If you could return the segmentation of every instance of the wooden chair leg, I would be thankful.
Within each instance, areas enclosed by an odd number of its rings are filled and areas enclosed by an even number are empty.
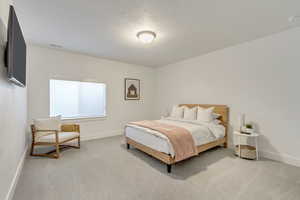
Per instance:
[[[36,157],[43,157],[54,158],[58,158],[58,156],[56,156],[60,154],[53,154],[51,153],[54,152],[52,151],[45,153],[34,153],[34,149],[35,145],[34,142],[31,147],[30,154],[31,156]],[[55,153],[57,151],[55,150],[54,150]]]
[[[60,148],[58,142],[56,145],[56,153],[55,158],[59,158]]]
[[[58,159],[60,156],[60,151],[64,149],[65,148],[73,148],[80,149],[81,144],[80,143],[80,137],[77,137],[78,143],[78,145],[64,145],[59,143],[58,140],[58,136],[56,139],[56,143],[55,143],[51,145],[55,146],[55,149],[45,153],[34,153],[34,149],[36,145],[33,141],[32,144],[30,151],[30,155],[36,157],[46,157]],[[76,139],[75,137],[74,139]]]
[[[80,143],[80,137],[78,137],[78,147],[79,149],[81,144]]]
[[[228,146],[227,142],[224,143],[224,148],[227,148]]]
[[[34,147],[34,143],[32,142],[31,146],[30,155],[33,156]]]
[[[58,133],[56,130],[55,134],[56,148],[56,156],[54,157],[59,158],[60,149],[59,140]]]

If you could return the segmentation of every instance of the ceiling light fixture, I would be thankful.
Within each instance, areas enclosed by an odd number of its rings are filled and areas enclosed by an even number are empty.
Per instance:
[[[54,48],[62,48],[62,46],[57,44],[52,44],[54,43],[48,45],[51,47]]]
[[[136,34],[138,35],[136,35],[139,40],[144,43],[149,43],[153,42],[153,41],[156,37],[156,33],[152,31],[146,30],[148,31],[141,31]]]
[[[291,23],[299,23],[300,21],[300,16],[292,16],[288,18],[288,21]]]

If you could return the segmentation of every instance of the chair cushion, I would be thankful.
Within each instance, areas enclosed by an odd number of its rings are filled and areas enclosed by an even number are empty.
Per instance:
[[[53,117],[41,119],[36,119],[32,121],[34,121],[34,125],[37,131],[36,133],[38,137],[41,136],[47,135],[53,133],[51,132],[40,132],[37,130],[55,130],[60,131],[61,125],[61,116],[55,116],[57,117]]]
[[[61,116],[57,116],[55,117],[46,118],[40,119],[34,119],[34,124],[37,130],[60,130],[61,122]]]
[[[62,142],[67,140],[70,139],[77,137],[80,135],[78,132],[59,132],[58,135],[59,142]],[[55,134],[49,134],[51,135],[47,135],[41,136],[36,138],[36,142],[44,142],[55,143],[56,141]]]

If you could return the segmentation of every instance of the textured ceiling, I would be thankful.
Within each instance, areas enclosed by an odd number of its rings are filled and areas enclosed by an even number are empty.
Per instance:
[[[161,66],[230,46],[281,31],[291,27],[287,18],[294,15],[300,15],[300,0],[253,0],[249,1],[237,0],[228,0],[224,1],[216,0],[88,0],[53,0],[49,1],[39,0],[14,0],[15,5],[26,40],[33,43],[45,45],[54,44],[61,45],[65,49],[128,63],[154,67]],[[157,39],[151,44],[144,44],[139,42],[136,37],[137,31],[146,30],[154,30],[157,34]]]

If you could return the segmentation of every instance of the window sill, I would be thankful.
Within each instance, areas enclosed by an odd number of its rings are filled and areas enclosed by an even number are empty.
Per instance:
[[[97,117],[74,117],[66,118],[62,118],[62,121],[66,121],[77,122],[92,121],[106,120],[107,118],[107,116],[99,116]]]

